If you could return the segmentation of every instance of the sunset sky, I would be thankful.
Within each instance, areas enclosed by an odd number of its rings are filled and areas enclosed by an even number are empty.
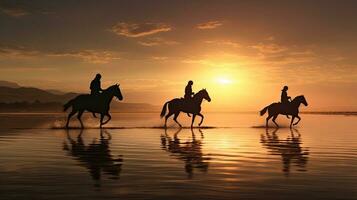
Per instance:
[[[256,111],[274,101],[279,101],[281,88],[288,84],[290,97],[304,94],[309,104],[309,110],[350,109],[357,108],[357,1],[284,1],[216,1],[202,0],[152,1],[146,0],[110,1],[6,1],[0,0],[0,80],[13,81],[25,86],[76,92],[89,92],[89,84],[97,72],[102,74],[102,86],[106,87],[119,82],[126,102],[139,102],[160,105],[171,98],[184,96],[184,88],[188,80],[194,80],[194,92],[206,87],[212,99],[211,103],[204,102],[204,109],[218,111]]]

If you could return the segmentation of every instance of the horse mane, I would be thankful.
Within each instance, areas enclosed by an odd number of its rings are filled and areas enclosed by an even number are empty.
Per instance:
[[[118,85],[115,84],[113,85],[112,85],[102,91],[106,92],[104,91],[109,91]]]
[[[304,98],[304,95],[300,95],[298,96],[297,96],[291,101],[294,102],[302,98]]]
[[[195,93],[193,97],[194,97],[199,94],[206,90],[207,89],[201,89],[199,92]]]

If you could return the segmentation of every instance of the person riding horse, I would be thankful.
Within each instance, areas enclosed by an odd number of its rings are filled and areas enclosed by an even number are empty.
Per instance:
[[[194,94],[194,92],[192,92],[192,88],[193,82],[194,81],[190,80],[185,88],[185,93],[184,98],[186,102],[186,105],[190,105],[192,98],[192,97]],[[188,113],[187,114],[190,118],[190,114]]]
[[[90,86],[91,94],[93,97],[97,96],[103,91],[101,87],[101,74],[97,73],[99,74],[96,74],[95,78],[91,81]],[[93,113],[92,112],[94,118],[95,117],[96,119],[96,116],[94,112]]]
[[[185,92],[184,99],[187,100],[191,100],[193,95],[195,94],[192,92],[192,88],[193,82],[194,81],[190,80],[185,88]]]
[[[101,74],[97,73],[99,74],[96,74],[95,78],[91,81],[90,85],[91,95],[96,95],[100,94],[103,90],[102,91],[100,79],[101,79]]]
[[[288,86],[284,86],[282,90],[281,97],[281,101],[282,105],[284,108],[288,107],[291,99],[291,97],[287,95]],[[288,117],[290,116],[286,115],[288,119],[290,118]]]

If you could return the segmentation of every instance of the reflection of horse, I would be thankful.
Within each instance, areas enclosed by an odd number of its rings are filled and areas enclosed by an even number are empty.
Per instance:
[[[100,94],[98,95],[90,95],[86,94],[80,95],[71,100],[67,103],[64,106],[64,111],[65,111],[70,107],[72,106],[72,110],[69,114],[67,120],[66,126],[68,129],[70,119],[74,114],[78,113],[77,117],[80,122],[82,128],[84,127],[82,121],[81,122],[81,117],[84,111],[86,110],[93,113],[99,113],[101,114],[100,123],[100,127],[105,124],[109,122],[111,118],[111,115],[109,114],[110,104],[114,96],[121,100],[123,99],[120,89],[118,84],[111,86]],[[104,116],[105,116],[109,117],[107,121],[103,122]]]
[[[69,155],[73,157],[80,162],[80,165],[88,169],[90,173],[93,180],[100,181],[102,173],[109,175],[113,179],[118,179],[121,171],[123,160],[121,155],[114,159],[110,152],[110,145],[111,135],[105,130],[101,130],[99,143],[94,141],[88,145],[85,144],[82,138],[82,129],[76,139],[72,139],[68,130],[67,133],[67,140],[64,144],[63,149],[69,152]],[[107,134],[107,138],[105,137],[103,133]]]
[[[299,107],[301,103],[307,106],[308,104],[304,96],[302,96],[304,95],[298,96],[291,101],[288,105],[285,105],[281,103],[273,103],[266,107],[262,110],[260,111],[260,115],[263,116],[268,110],[268,116],[266,119],[266,127],[268,127],[268,122],[271,117],[273,117],[272,121],[274,122],[277,127],[279,127],[279,125],[275,121],[279,114],[288,115],[292,115],[291,124],[290,122],[290,127],[292,127],[292,125],[297,125],[301,119],[298,115],[299,113]],[[297,122],[293,124],[295,117],[299,119],[298,120]]]
[[[291,164],[294,164],[303,171],[306,166],[308,159],[309,151],[305,148],[301,147],[301,136],[298,132],[298,136],[295,136],[293,129],[291,129],[291,136],[286,139],[280,139],[276,133],[279,129],[275,129],[270,135],[267,128],[265,136],[263,133],[261,136],[261,142],[264,147],[270,150],[271,155],[281,155],[283,164],[283,170],[286,176],[289,176]]]
[[[193,125],[196,115],[199,115],[201,118],[199,125],[201,125],[203,121],[204,117],[200,112],[201,112],[201,104],[202,104],[203,99],[206,99],[209,103],[211,100],[210,96],[209,95],[205,88],[201,90],[193,96],[192,100],[189,102],[186,100],[185,99],[176,98],[172,100],[165,103],[162,110],[161,115],[159,116],[164,117],[165,116],[165,128],[167,123],[167,120],[169,117],[174,114],[174,120],[179,126],[182,127],[180,123],[177,121],[177,118],[179,116],[180,112],[191,113],[193,114],[191,127],[193,127]],[[166,113],[166,109],[168,104],[169,111],[168,114],[165,116]]]
[[[203,154],[202,149],[202,142],[196,139],[193,129],[191,129],[192,133],[192,141],[182,142],[180,140],[177,136],[182,129],[181,128],[174,134],[173,138],[168,135],[165,128],[165,134],[161,134],[161,141],[162,149],[169,152],[176,158],[185,162],[185,170],[189,177],[192,178],[194,169],[197,169],[205,173],[208,169],[209,163],[210,158]],[[199,129],[201,136],[201,140],[203,137],[203,132]]]

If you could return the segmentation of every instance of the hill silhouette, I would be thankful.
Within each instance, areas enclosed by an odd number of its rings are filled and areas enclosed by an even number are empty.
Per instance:
[[[22,87],[20,85],[14,82],[0,80],[0,87],[4,87],[17,88]]]
[[[68,93],[57,90],[46,90],[33,87],[23,87],[15,83],[4,81],[0,81],[0,112],[62,112],[64,103],[78,95],[78,93],[66,92]],[[160,107],[154,105],[142,103],[123,103],[115,101],[111,106],[111,109],[115,112],[158,112],[160,109]],[[5,85],[11,86],[9,87],[3,85]]]

